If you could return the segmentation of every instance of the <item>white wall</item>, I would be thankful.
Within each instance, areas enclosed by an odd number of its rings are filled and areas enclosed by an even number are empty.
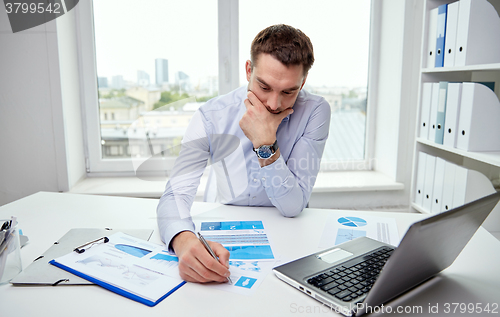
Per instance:
[[[65,141],[67,167],[68,187],[71,188],[86,174],[85,165],[85,157],[83,141],[83,131],[82,110],[80,90],[80,84],[77,35],[75,19],[76,19],[76,8],[60,17],[56,20],[57,26],[58,48],[60,68],[61,88],[61,93],[63,109]]]
[[[73,58],[65,55],[60,61],[58,47],[58,36],[56,30],[56,21],[52,21],[37,27],[13,34],[5,10],[0,10],[0,206],[39,191],[67,191],[85,172],[84,166],[74,154],[82,151],[81,131],[74,133],[65,133],[64,119],[69,120],[68,129],[82,121],[79,114],[79,98],[74,95],[74,85],[70,73],[78,74],[71,66],[60,71],[60,63],[67,62],[70,66]],[[66,106],[71,106],[66,114],[63,111],[63,100]],[[67,38],[68,34],[61,34],[61,38]],[[64,83],[61,91],[61,77]],[[69,144],[73,151],[67,150]]]

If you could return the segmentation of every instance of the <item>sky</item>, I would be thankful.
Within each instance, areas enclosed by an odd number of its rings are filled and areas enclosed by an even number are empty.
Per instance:
[[[174,72],[181,71],[189,75],[194,85],[204,77],[217,75],[218,70],[217,43],[217,0],[94,0],[94,20],[96,39],[97,72],[99,77],[124,76],[125,80],[136,81],[138,70],[147,71],[153,84],[155,79],[154,67],[156,58],[168,59],[170,83],[174,81]],[[259,31],[272,24],[285,23],[300,29],[309,36],[313,44],[315,55],[315,62],[308,76],[307,83],[314,86],[345,87],[362,87],[367,85],[370,12],[370,0],[311,0],[306,2],[302,0],[239,0],[239,43],[240,85],[245,85],[244,68],[245,61],[250,58],[250,45],[252,40]]]

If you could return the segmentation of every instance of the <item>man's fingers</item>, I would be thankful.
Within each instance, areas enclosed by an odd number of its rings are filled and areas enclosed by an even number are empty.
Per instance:
[[[275,114],[278,116],[279,120],[280,123],[285,117],[286,117],[294,112],[295,111],[291,108],[287,108],[289,109],[286,109],[278,114]]]
[[[219,263],[229,269],[229,258],[230,254],[228,250],[221,245],[221,244],[209,241],[210,246],[219,259]]]
[[[259,108],[263,107],[265,108],[263,104],[259,98],[251,91],[248,91],[247,94],[248,99],[253,106],[255,107],[259,107]]]
[[[174,249],[179,259],[179,273],[182,278],[187,281],[204,283],[213,281],[222,282],[226,282],[226,278],[229,274],[229,270],[210,255],[210,254],[192,232],[187,232],[178,234],[174,241]]]
[[[245,99],[244,102],[245,105],[248,112],[249,108],[253,107],[253,106],[249,99]]]
[[[190,267],[186,267],[181,271],[180,269],[180,275],[183,280],[190,282],[204,283],[213,282],[213,280],[206,279],[197,272],[191,268]]]
[[[207,253],[208,257],[203,254],[197,254],[196,252],[189,257],[183,259],[182,263],[179,264],[179,270],[193,279],[198,282],[204,283],[214,281],[223,282],[227,279],[225,277],[217,273],[210,268],[216,265],[221,266],[225,269],[223,266],[210,256],[206,250],[201,250],[206,253]]]
[[[196,254],[199,260],[205,267],[205,268],[219,276],[221,276],[224,278],[228,277],[230,273],[227,267],[212,257],[207,250],[203,249],[201,253]],[[221,248],[227,251],[227,250],[217,243],[209,241],[207,241],[210,246],[216,255],[223,252]],[[227,255],[227,259],[229,258]]]

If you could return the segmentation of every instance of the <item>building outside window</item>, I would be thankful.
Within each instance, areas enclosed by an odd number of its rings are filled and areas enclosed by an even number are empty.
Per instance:
[[[139,3],[133,0],[93,0],[93,17],[96,73],[98,92],[99,126],[102,161],[121,159],[147,158],[153,155],[164,157],[174,157],[192,115],[206,101],[218,95],[219,73],[218,52],[218,4],[217,0],[202,0],[172,1],[150,0]],[[312,39],[316,61],[309,73],[305,87],[310,92],[321,95],[330,103],[332,114],[329,140],[325,148],[322,164],[326,170],[342,169],[342,162],[366,160],[367,92],[371,0],[339,1],[319,0],[306,5],[300,0],[253,1],[240,0],[239,5],[238,27],[239,61],[240,87],[247,84],[244,74],[244,62],[250,58],[250,43],[257,32],[270,25],[280,23],[289,24],[300,29]]]

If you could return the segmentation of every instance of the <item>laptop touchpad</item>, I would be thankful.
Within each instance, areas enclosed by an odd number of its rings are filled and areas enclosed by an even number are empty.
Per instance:
[[[353,254],[349,252],[339,248],[335,248],[337,249],[330,250],[320,254],[316,255],[317,258],[321,260],[330,264],[344,259],[348,257],[353,255]]]

